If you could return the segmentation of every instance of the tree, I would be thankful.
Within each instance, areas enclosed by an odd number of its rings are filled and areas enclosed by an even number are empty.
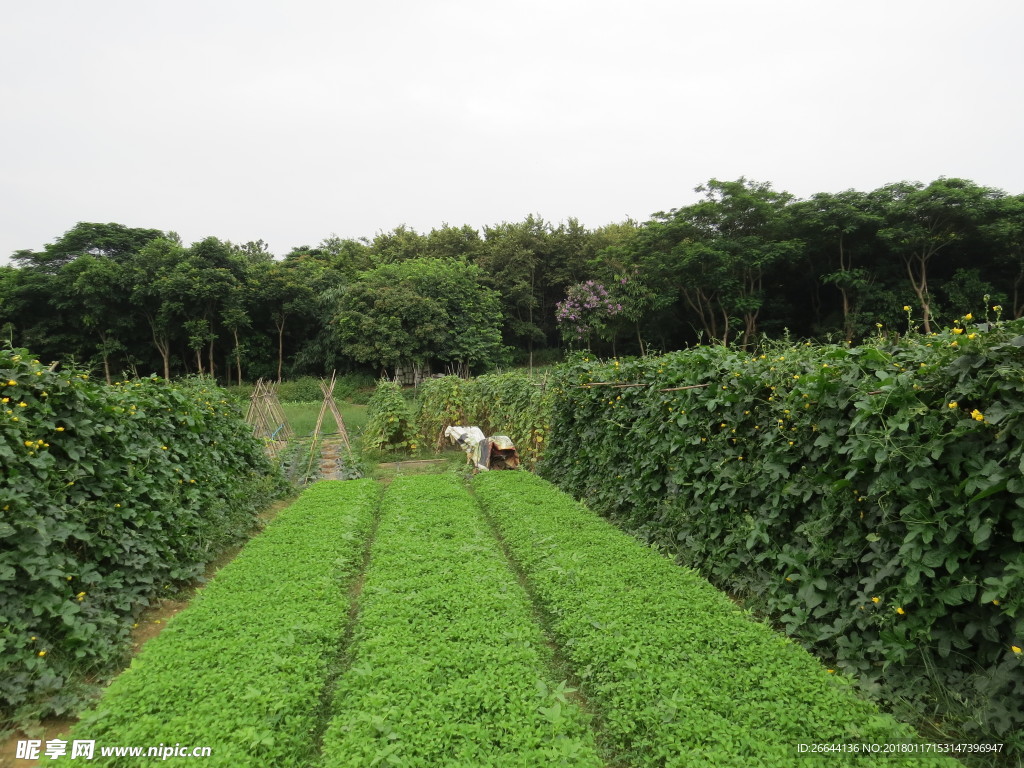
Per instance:
[[[373,239],[369,247],[373,264],[378,265],[390,264],[416,258],[424,255],[426,248],[426,238],[404,224],[387,233],[380,232]]]
[[[155,229],[129,228],[117,223],[104,224],[80,222],[53,243],[46,245],[41,253],[24,250],[16,252],[13,257],[14,261],[21,266],[53,274],[57,272],[65,265],[86,254],[122,262],[137,252],[150,241],[163,237],[165,233]]]
[[[1001,284],[1009,288],[1010,306],[1010,315],[1014,318],[1024,317],[1024,195],[1005,197],[997,201],[997,210],[991,221],[982,227],[983,234],[995,251],[993,270]]]
[[[678,292],[708,338],[723,344],[738,340],[745,345],[752,341],[766,296],[765,278],[781,265],[791,262],[802,250],[804,242],[792,236],[787,207],[792,199],[790,194],[772,190],[770,184],[740,180],[724,182],[713,179],[695,190],[705,193],[705,199],[691,206],[654,215],[639,242],[649,247],[649,254],[643,260],[643,273],[658,274]],[[742,323],[742,330],[733,330],[736,322]]]
[[[928,185],[904,182],[885,186],[872,194],[881,200],[885,210],[885,225],[877,234],[901,261],[922,313],[923,330],[930,334],[933,311],[933,296],[929,283],[930,272],[935,258],[959,241],[974,233],[988,221],[1003,194],[997,190],[979,186],[967,180],[941,178]]]
[[[187,333],[188,345],[195,353],[198,372],[215,376],[215,345],[219,335],[217,324],[225,308],[238,302],[234,294],[239,291],[243,277],[243,263],[231,245],[214,237],[209,237],[193,244],[164,279],[169,295],[180,310]],[[207,364],[204,370],[201,351],[206,350]]]
[[[185,260],[186,251],[176,239],[158,238],[147,243],[135,254],[126,260],[125,284],[128,301],[145,320],[149,329],[151,342],[160,356],[164,379],[170,379],[170,364],[172,345],[183,321],[184,310],[174,276],[180,264]]]
[[[279,262],[257,265],[253,277],[253,301],[271,320],[276,334],[277,360],[276,373],[279,383],[283,376],[285,330],[293,320],[311,316],[315,311],[314,299],[318,283],[326,270],[324,262],[315,259],[298,257]]]
[[[577,341],[584,341],[589,349],[591,336],[596,335],[602,338],[610,339],[609,328],[610,320],[623,311],[623,305],[616,302],[603,285],[592,280],[569,286],[565,300],[558,305],[556,315],[564,339],[571,344]]]
[[[358,281],[340,291],[333,319],[343,350],[356,361],[392,368],[406,364],[419,367],[436,360],[453,364],[462,373],[496,364],[503,354],[500,331],[502,319],[497,293],[482,286],[480,270],[475,266],[445,259],[422,258],[383,266],[363,273]]]
[[[122,293],[125,281],[126,266],[109,258],[86,253],[65,264],[58,274],[58,285],[63,289],[54,298],[54,305],[78,317],[82,325],[97,336],[98,342],[96,349],[101,357],[105,378],[108,384],[112,383],[110,355],[126,349],[120,335],[132,325],[127,303],[123,299]]]
[[[808,243],[808,256],[821,254],[821,267],[811,267],[817,282],[834,286],[840,295],[842,327],[846,340],[851,342],[857,332],[864,295],[875,277],[864,264],[876,245],[875,237],[882,222],[882,214],[869,194],[850,189],[837,194],[821,193],[791,206]]]

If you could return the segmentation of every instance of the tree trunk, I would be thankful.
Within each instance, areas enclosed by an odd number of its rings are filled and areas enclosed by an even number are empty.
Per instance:
[[[240,357],[240,343],[237,328],[233,329],[233,333],[235,344],[235,351],[236,371],[237,383],[241,386],[242,380],[242,371]]]
[[[282,380],[283,362],[283,333],[285,326],[285,317],[282,313],[279,320],[275,317],[275,322],[278,332],[278,357],[277,380],[280,384]]]
[[[927,276],[927,261],[931,254],[922,252],[913,254],[911,258],[905,258],[904,260],[908,276],[923,313],[923,329],[925,334],[931,334],[930,319],[930,298],[928,293]],[[912,262],[916,261],[918,268],[918,275],[914,274]]]

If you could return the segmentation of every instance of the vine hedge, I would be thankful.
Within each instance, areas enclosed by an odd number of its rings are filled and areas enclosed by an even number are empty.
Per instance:
[[[856,678],[875,695],[936,720],[939,731],[994,738],[1021,749],[1024,614],[1024,322],[977,324],[968,316],[942,334],[894,339],[882,335],[861,346],[776,344],[754,354],[713,345],[653,358],[603,362],[581,355],[565,367],[554,393],[551,441],[541,471],[566,490],[679,558],[781,625],[793,637]]]
[[[369,400],[367,410],[367,423],[362,434],[362,447],[377,450],[406,450],[415,454],[421,442],[413,408],[402,394],[402,388],[398,383],[382,379],[378,381],[373,394]]]
[[[123,659],[133,615],[164,589],[199,576],[208,560],[251,530],[258,507],[281,490],[280,481],[237,410],[218,388],[201,379],[172,383],[154,378],[104,384],[71,367],[45,367],[25,350],[0,347],[0,641],[0,721],[23,720],[75,710],[82,698],[82,677],[101,675]]]
[[[427,380],[420,385],[417,424],[428,443],[438,450],[446,443],[442,433],[449,425],[479,426],[486,435],[502,434],[511,437],[525,466],[534,467],[542,455],[549,430],[549,423],[552,404],[552,392],[545,382],[520,373],[490,374],[467,380],[452,376]]]

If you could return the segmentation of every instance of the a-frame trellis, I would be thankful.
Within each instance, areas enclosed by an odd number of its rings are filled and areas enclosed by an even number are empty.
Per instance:
[[[309,459],[307,466],[307,477],[311,471],[314,463],[319,455],[320,441],[322,437],[338,435],[344,445],[350,461],[354,459],[349,438],[343,417],[337,407],[334,397],[334,391],[336,384],[336,371],[333,371],[330,379],[321,379],[320,386],[323,396],[323,402],[311,437]],[[326,435],[321,432],[325,415],[330,411],[337,425],[337,432]]]
[[[275,455],[293,434],[282,409],[273,383],[260,379],[256,382],[251,398],[245,420],[253,426],[253,436],[266,442],[268,452]]]

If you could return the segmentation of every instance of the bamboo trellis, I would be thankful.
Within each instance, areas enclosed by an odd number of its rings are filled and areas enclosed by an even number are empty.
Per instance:
[[[284,414],[273,383],[259,379],[254,387],[245,419],[253,428],[253,435],[257,438],[265,441],[269,452],[275,454],[286,441],[293,436],[293,432]]]
[[[325,436],[321,431],[324,418],[329,409],[335,420],[338,430],[335,434],[339,435],[344,445],[350,460],[354,459],[349,438],[343,417],[337,407],[334,397],[334,391],[336,384],[336,371],[333,371],[330,380],[322,379],[320,385],[323,396],[323,400],[313,432],[311,436],[309,459],[307,465],[307,475],[310,473],[318,452],[320,437]]]

